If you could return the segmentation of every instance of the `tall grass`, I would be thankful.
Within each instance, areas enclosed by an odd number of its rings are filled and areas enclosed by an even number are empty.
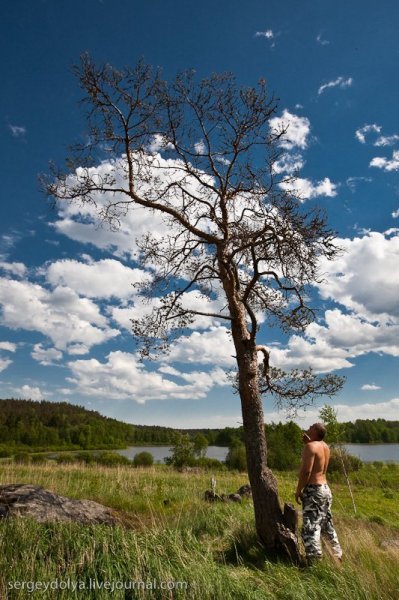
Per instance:
[[[360,518],[350,518],[350,500],[342,484],[334,484],[336,526],[344,549],[345,560],[341,568],[326,554],[324,561],[304,570],[266,556],[255,535],[251,500],[240,504],[206,504],[201,497],[209,485],[209,474],[178,473],[158,466],[146,469],[46,465],[28,466],[9,464],[1,467],[0,483],[24,482],[37,484],[74,498],[90,498],[111,506],[121,517],[126,526],[82,526],[76,523],[58,524],[39,524],[30,519],[7,519],[0,523],[0,599],[24,600],[30,597],[72,599],[186,598],[196,600],[262,599],[395,600],[399,599],[399,551],[392,548],[383,550],[381,541],[399,538],[398,489],[391,471],[390,489],[396,496],[396,511],[389,515],[394,499],[385,497],[378,486],[367,488],[362,484],[354,484]],[[245,476],[232,473],[219,473],[217,477],[218,492],[232,492],[245,482]],[[279,479],[282,498],[290,500],[295,484],[294,474],[280,474]],[[27,589],[15,589],[15,582],[28,582],[32,585],[59,585],[57,590],[31,592]],[[384,524],[373,522],[377,501]],[[136,589],[104,589],[104,585],[132,587]],[[89,589],[97,581],[103,589]],[[73,584],[87,587],[73,591]],[[58,589],[69,582],[69,589]]]

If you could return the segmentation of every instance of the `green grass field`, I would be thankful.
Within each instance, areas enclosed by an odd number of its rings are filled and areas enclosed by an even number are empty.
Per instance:
[[[95,500],[116,509],[125,526],[83,526],[76,524],[40,524],[28,519],[0,521],[0,599],[55,598],[64,600],[83,599],[184,598],[200,600],[256,599],[347,600],[364,599],[399,600],[399,548],[384,548],[384,540],[399,540],[399,466],[366,467],[351,476],[357,511],[355,516],[346,484],[340,481],[333,482],[335,524],[346,556],[343,565],[338,567],[326,552],[325,560],[309,568],[301,569],[266,556],[254,533],[252,503],[248,500],[240,504],[207,504],[202,500],[203,492],[209,488],[210,473],[178,473],[164,466],[141,468],[46,464],[42,465],[19,465],[3,462],[0,467],[0,484],[21,482],[37,484],[63,495]],[[247,481],[245,474],[216,472],[218,492],[234,492]],[[296,474],[278,473],[281,500],[292,501]]]

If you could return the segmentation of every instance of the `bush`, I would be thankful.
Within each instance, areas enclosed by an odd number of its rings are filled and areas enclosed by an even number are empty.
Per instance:
[[[99,464],[107,466],[131,465],[132,463],[128,458],[115,452],[104,452],[95,457],[95,461]]]
[[[153,465],[154,461],[154,457],[151,453],[146,451],[141,451],[143,452],[137,453],[134,457],[133,462],[134,466],[138,467],[139,466],[149,466]]]
[[[222,462],[216,459],[207,457],[203,457],[198,459],[197,459],[196,463],[195,463],[198,467],[206,469],[215,470],[222,470],[226,469]]]
[[[77,457],[71,454],[61,454],[56,457],[57,464],[68,464],[76,462],[78,459]]]
[[[93,453],[85,452],[78,452],[80,453],[76,453],[75,458],[76,456],[76,461],[83,462],[87,464],[93,464],[95,461],[95,457]]]
[[[347,473],[357,471],[362,467],[363,463],[360,458],[349,454],[344,448],[336,449],[338,448],[332,448],[331,451],[330,460],[328,468],[328,473],[335,473],[333,472],[342,473],[343,471],[343,463]]]
[[[269,468],[281,471],[298,469],[303,448],[302,435],[302,430],[292,421],[284,424],[280,423],[276,424],[272,423],[271,425],[266,424],[265,428],[268,450],[267,461]]]
[[[226,465],[229,469],[233,469],[238,470],[243,472],[247,470],[246,457],[246,452],[244,444],[241,442],[239,442],[230,447],[226,459]]]
[[[46,462],[46,457],[42,454],[33,454],[32,456],[31,454],[31,459],[32,463],[37,464],[42,464]]]
[[[18,463],[19,464],[28,464],[30,463],[32,458],[30,454],[26,452],[20,452],[14,455],[14,462]]]
[[[4,447],[0,447],[0,458],[4,458],[12,456],[13,452],[12,450]]]
[[[196,462],[194,455],[194,445],[187,434],[176,433],[174,437],[174,441],[171,450],[171,456],[166,458],[165,461],[166,464],[176,467],[190,466],[194,466]]]

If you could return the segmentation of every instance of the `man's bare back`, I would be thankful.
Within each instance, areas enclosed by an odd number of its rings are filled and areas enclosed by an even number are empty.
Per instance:
[[[310,484],[317,485],[322,485],[327,483],[326,476],[330,455],[330,451],[326,443],[320,439],[319,432],[320,425],[314,423],[304,435],[303,439],[305,443],[304,449],[302,455],[302,461],[297,488],[295,495],[297,502],[301,503],[301,498],[302,492],[305,486]]]
[[[310,476],[307,484],[323,484],[327,483],[326,476],[330,454],[329,446],[323,441],[310,441],[305,447],[308,452],[312,454],[314,458]]]
[[[311,561],[322,557],[321,532],[329,539],[334,556],[338,559],[342,560],[342,550],[333,524],[331,511],[332,495],[326,480],[326,474],[330,457],[330,451],[328,445],[323,441],[326,431],[324,424],[316,423],[309,427],[308,431],[303,434],[304,449],[302,455],[302,460],[295,497],[298,503],[302,504],[302,529],[301,533],[307,558]]]

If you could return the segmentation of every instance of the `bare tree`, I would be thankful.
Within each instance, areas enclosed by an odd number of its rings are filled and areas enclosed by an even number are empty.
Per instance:
[[[337,253],[332,232],[327,228],[324,214],[318,210],[305,210],[302,202],[286,189],[288,177],[278,176],[274,165],[281,155],[280,141],[287,131],[271,131],[270,120],[277,108],[275,99],[269,96],[264,79],[250,88],[240,87],[231,74],[214,75],[197,83],[194,72],[181,73],[170,83],[163,81],[160,74],[141,62],[134,68],[116,69],[108,65],[97,66],[85,55],[75,72],[84,91],[89,129],[88,143],[75,147],[65,173],[54,169],[44,182],[47,193],[61,202],[72,201],[95,205],[101,218],[117,230],[129,211],[142,207],[163,216],[166,232],[163,236],[148,233],[140,239],[137,260],[152,269],[153,277],[140,290],[143,297],[159,299],[157,305],[145,318],[133,320],[133,332],[140,344],[142,355],[148,358],[166,350],[173,336],[183,335],[199,314],[228,324],[235,348],[237,371],[236,385],[241,399],[249,478],[252,488],[257,532],[266,549],[299,559],[297,540],[279,503],[276,479],[268,467],[262,400],[262,394],[267,393],[294,405],[318,394],[334,394],[343,382],[334,376],[318,377],[309,370],[285,373],[271,366],[269,349],[256,341],[260,327],[276,324],[287,330],[303,330],[315,318],[306,301],[306,289],[318,279],[318,261],[320,257],[334,258]],[[195,310],[185,303],[186,294],[193,289],[202,295],[203,309]],[[217,298],[223,298],[223,309],[211,310]],[[107,169],[96,168],[108,156]],[[264,357],[258,366],[258,352]]]

